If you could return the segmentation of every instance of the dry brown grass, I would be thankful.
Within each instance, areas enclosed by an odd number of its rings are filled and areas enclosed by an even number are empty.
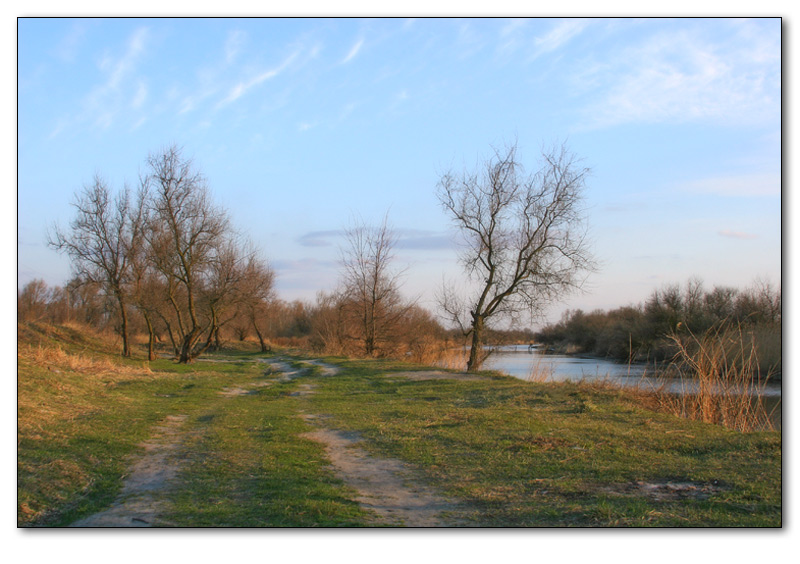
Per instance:
[[[764,399],[764,391],[776,368],[764,368],[758,354],[759,348],[754,334],[743,331],[741,326],[720,325],[699,336],[690,333],[685,338],[674,334],[671,338],[679,352],[670,364],[656,370],[655,377],[661,379],[663,383],[660,388],[652,391],[639,390],[636,394],[640,401],[651,408],[696,420],[720,425],[743,432],[768,429],[773,430],[772,416]],[[677,382],[681,389],[679,394],[672,389]]]
[[[468,351],[462,348],[443,348],[433,357],[425,363],[442,368],[457,370],[465,370],[467,365],[468,357]]]
[[[554,369],[552,365],[543,362],[540,358],[532,367],[530,373],[526,379],[528,382],[543,383],[551,379],[554,373]]]
[[[18,369],[17,396],[18,418],[18,440],[24,437],[39,439],[51,436],[59,422],[76,420],[96,411],[101,408],[103,399],[120,381],[156,377],[145,361],[140,364],[124,363],[110,356],[95,352],[70,352],[55,341],[47,342],[47,332],[37,334],[37,338],[18,343]],[[40,344],[30,344],[31,340]]]
[[[55,372],[62,371],[69,371],[87,374],[132,374],[151,373],[146,362],[139,366],[124,365],[108,357],[82,353],[69,353],[59,346],[27,345],[21,343],[18,347],[18,361]]]

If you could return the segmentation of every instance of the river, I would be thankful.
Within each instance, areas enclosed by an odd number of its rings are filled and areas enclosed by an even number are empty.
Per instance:
[[[484,364],[483,368],[496,370],[523,380],[529,380],[534,373],[534,379],[542,379],[546,381],[607,381],[623,387],[634,387],[653,390],[661,389],[677,394],[694,392],[696,388],[691,381],[657,378],[652,377],[652,367],[644,364],[634,364],[628,365],[597,358],[545,353],[537,346],[518,345],[496,347]],[[769,382],[762,393],[776,427],[780,428],[782,391],[780,382]]]

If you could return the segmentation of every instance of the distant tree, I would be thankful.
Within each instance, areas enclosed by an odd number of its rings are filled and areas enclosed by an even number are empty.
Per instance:
[[[407,307],[403,302],[399,289],[402,272],[392,268],[393,250],[396,243],[396,237],[388,224],[387,215],[379,227],[367,226],[363,221],[354,222],[345,232],[347,245],[342,249],[342,296],[348,304],[348,309],[356,321],[353,325],[357,328],[356,338],[362,342],[364,354],[369,357],[377,353],[383,340],[391,333]]]
[[[47,307],[51,297],[51,290],[45,282],[41,279],[34,279],[27,283],[18,293],[17,305],[18,321],[37,321],[45,316]]]
[[[127,188],[114,196],[104,180],[96,175],[93,184],[84,187],[83,191],[77,194],[73,205],[77,211],[67,231],[56,225],[48,236],[48,242],[51,247],[69,256],[74,274],[84,281],[99,284],[107,294],[115,299],[120,320],[120,332],[123,343],[123,357],[131,354],[128,331],[129,280],[131,250],[141,243],[142,229],[141,223],[134,221],[130,214],[130,196]]]
[[[440,203],[462,233],[466,244],[461,254],[461,261],[471,283],[468,289],[444,286],[439,296],[439,304],[451,320],[459,325],[466,336],[472,336],[467,370],[478,370],[485,359],[484,347],[487,324],[500,317],[514,317],[527,310],[532,316],[539,313],[557,297],[581,286],[583,273],[594,268],[586,238],[581,203],[588,170],[563,146],[542,153],[542,167],[532,176],[525,176],[516,155],[516,143],[503,151],[495,150],[494,158],[484,163],[477,172],[447,173],[439,180],[437,193]]]
[[[253,251],[247,260],[243,268],[240,283],[237,291],[238,297],[239,312],[243,314],[248,324],[241,327],[251,326],[259,339],[261,352],[268,352],[270,348],[267,335],[267,328],[264,324],[271,314],[270,307],[275,300],[275,292],[274,288],[275,274],[270,266]]]

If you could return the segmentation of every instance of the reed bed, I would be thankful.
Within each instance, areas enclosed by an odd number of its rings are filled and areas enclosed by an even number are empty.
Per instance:
[[[741,325],[721,324],[698,336],[688,331],[686,335],[672,334],[670,338],[677,351],[672,361],[666,365],[655,370],[654,376],[663,383],[655,390],[640,390],[635,393],[649,407],[692,419],[720,425],[743,432],[758,430],[774,430],[773,415],[765,400],[765,391],[767,384],[779,368],[775,365],[766,369],[759,360],[757,339],[754,334],[743,330]],[[681,389],[675,390],[676,384]]]
[[[456,370],[465,370],[468,362],[468,350],[461,348],[450,348],[438,351],[430,364],[442,368]]]

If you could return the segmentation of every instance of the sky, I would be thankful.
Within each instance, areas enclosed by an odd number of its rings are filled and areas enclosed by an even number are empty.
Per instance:
[[[216,201],[227,209],[234,225],[254,242],[276,271],[279,297],[313,301],[317,292],[336,287],[343,229],[357,219],[377,225],[386,214],[398,237],[394,261],[405,272],[402,291],[435,310],[434,293],[443,281],[464,278],[457,260],[454,226],[435,198],[436,184],[446,171],[471,171],[496,148],[515,141],[525,170],[535,173],[541,148],[564,141],[591,171],[585,191],[585,208],[597,271],[589,277],[582,293],[570,295],[544,312],[547,320],[556,321],[565,309],[609,309],[640,302],[661,286],[699,277],[706,285],[749,286],[758,278],[781,284],[782,28],[780,19],[688,18],[319,18],[211,19],[189,18],[22,18],[17,21],[17,288],[37,277],[57,286],[70,279],[69,261],[46,246],[47,231],[55,222],[66,227],[72,217],[73,196],[98,173],[113,187],[136,186],[148,155],[175,143],[205,176]]]

